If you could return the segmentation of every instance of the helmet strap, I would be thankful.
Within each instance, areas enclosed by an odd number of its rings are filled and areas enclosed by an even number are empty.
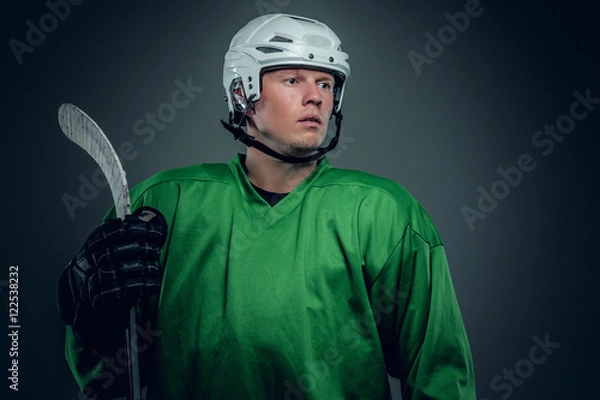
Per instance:
[[[330,141],[328,145],[323,147],[318,148],[316,153],[312,155],[303,157],[299,157],[284,155],[272,149],[256,139],[255,137],[247,134],[242,127],[246,114],[245,110],[240,120],[239,124],[226,122],[221,120],[223,126],[234,135],[234,140],[239,140],[247,146],[256,148],[258,150],[268,155],[285,162],[295,164],[306,163],[321,159],[329,151],[333,150],[336,146],[339,140],[341,128],[341,123],[343,118],[341,110],[334,114],[335,116],[336,131],[335,135]]]

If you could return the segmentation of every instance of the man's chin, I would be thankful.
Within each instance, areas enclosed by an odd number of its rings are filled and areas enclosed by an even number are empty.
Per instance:
[[[313,155],[317,153],[318,149],[318,147],[317,147],[311,146],[313,147],[292,147],[287,150],[286,155],[296,157],[305,157]]]
[[[309,156],[315,154],[318,150],[323,144],[324,137],[320,135],[316,135],[311,137],[305,137],[304,140],[298,142],[300,143],[295,143],[291,144],[288,148],[288,152],[295,156]]]
[[[311,156],[317,153],[319,148],[323,145],[324,137],[325,135],[315,132],[310,132],[308,135],[305,131],[296,135],[295,140],[284,143],[280,141],[278,144],[271,143],[267,140],[261,138],[260,142],[262,142],[276,151],[284,155],[294,157],[304,157]]]
[[[313,140],[307,140],[300,143],[291,144],[286,151],[291,155],[297,157],[301,157],[310,156],[317,153],[318,149],[323,145],[323,141],[319,138],[310,138]]]

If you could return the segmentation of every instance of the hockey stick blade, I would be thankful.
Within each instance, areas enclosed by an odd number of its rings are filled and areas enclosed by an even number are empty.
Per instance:
[[[107,179],[114,201],[116,214],[118,218],[124,218],[124,216],[130,213],[130,200],[128,187],[125,172],[117,155],[109,140],[99,126],[84,112],[73,104],[65,103],[60,106],[58,112],[58,118],[59,124],[64,134],[72,141],[78,145],[83,149],[94,159],[101,169]]]
[[[72,104],[66,103],[60,106],[58,112],[58,121],[62,131],[68,138],[87,152],[97,163],[107,179],[114,200],[116,216],[122,219],[131,212],[129,192],[125,172],[113,147],[101,128],[84,112]],[[129,311],[129,323],[125,330],[126,347],[127,355],[129,361],[128,366],[129,388],[128,396],[129,400],[141,400],[141,395],[136,328],[136,307],[132,306]]]

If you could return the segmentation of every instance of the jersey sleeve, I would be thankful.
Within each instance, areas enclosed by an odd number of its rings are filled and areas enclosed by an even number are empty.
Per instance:
[[[69,367],[81,391],[89,398],[114,398],[128,395],[126,389],[128,382],[126,349],[124,328],[121,337],[114,339],[114,329],[107,328],[107,348],[102,350],[82,346],[76,338],[71,326],[66,326],[65,349],[65,356]],[[158,296],[155,295],[138,302],[137,312],[138,328],[138,353],[142,386],[146,385],[149,378],[154,360],[153,345],[156,322],[156,313],[152,311],[157,309]],[[170,194],[169,196],[156,195],[156,191],[148,190],[152,186],[145,182],[132,189],[132,212],[141,206],[150,206],[159,210],[168,221],[173,221],[178,201],[178,192],[176,184],[172,184],[170,188],[166,189]],[[161,260],[159,267],[165,264],[169,246],[171,226],[170,225],[165,244],[161,250]],[[105,214],[104,221],[115,218],[114,206]],[[107,326],[111,321],[106,321]]]
[[[443,243],[425,211],[411,196],[400,201],[387,199],[371,202],[370,208],[377,211],[369,229],[369,242],[365,254],[366,270],[371,269],[369,294],[371,306],[382,346],[388,374],[401,380],[403,400],[437,399],[442,400],[476,400],[475,383],[471,352],[451,277]]]
[[[375,281],[371,291],[371,300],[376,312],[382,314],[379,330],[388,372],[401,380],[403,399],[425,399],[462,400],[475,399],[473,368],[469,345],[451,280],[446,256],[442,244],[432,247],[408,226],[401,241]]]

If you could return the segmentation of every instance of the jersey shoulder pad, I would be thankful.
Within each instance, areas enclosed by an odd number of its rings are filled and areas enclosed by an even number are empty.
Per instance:
[[[328,185],[340,185],[349,187],[353,186],[364,191],[366,193],[373,193],[380,192],[393,198],[404,204],[416,202],[413,196],[403,187],[395,181],[362,171],[337,168],[329,168],[323,174],[319,180],[318,184],[323,186]]]
[[[132,190],[132,195],[137,194],[138,196],[147,191],[159,186],[170,183],[184,185],[188,182],[215,181],[229,182],[234,180],[229,169],[226,164],[218,163],[211,164],[207,163],[174,169],[167,170],[159,172],[136,185]]]
[[[319,185],[342,185],[347,187],[351,186],[357,189],[356,194],[362,198],[363,205],[380,213],[397,217],[389,219],[400,223],[409,225],[412,230],[433,246],[443,243],[428,213],[415,197],[401,185],[392,180],[362,171],[333,168],[329,168],[323,175],[319,181]]]

